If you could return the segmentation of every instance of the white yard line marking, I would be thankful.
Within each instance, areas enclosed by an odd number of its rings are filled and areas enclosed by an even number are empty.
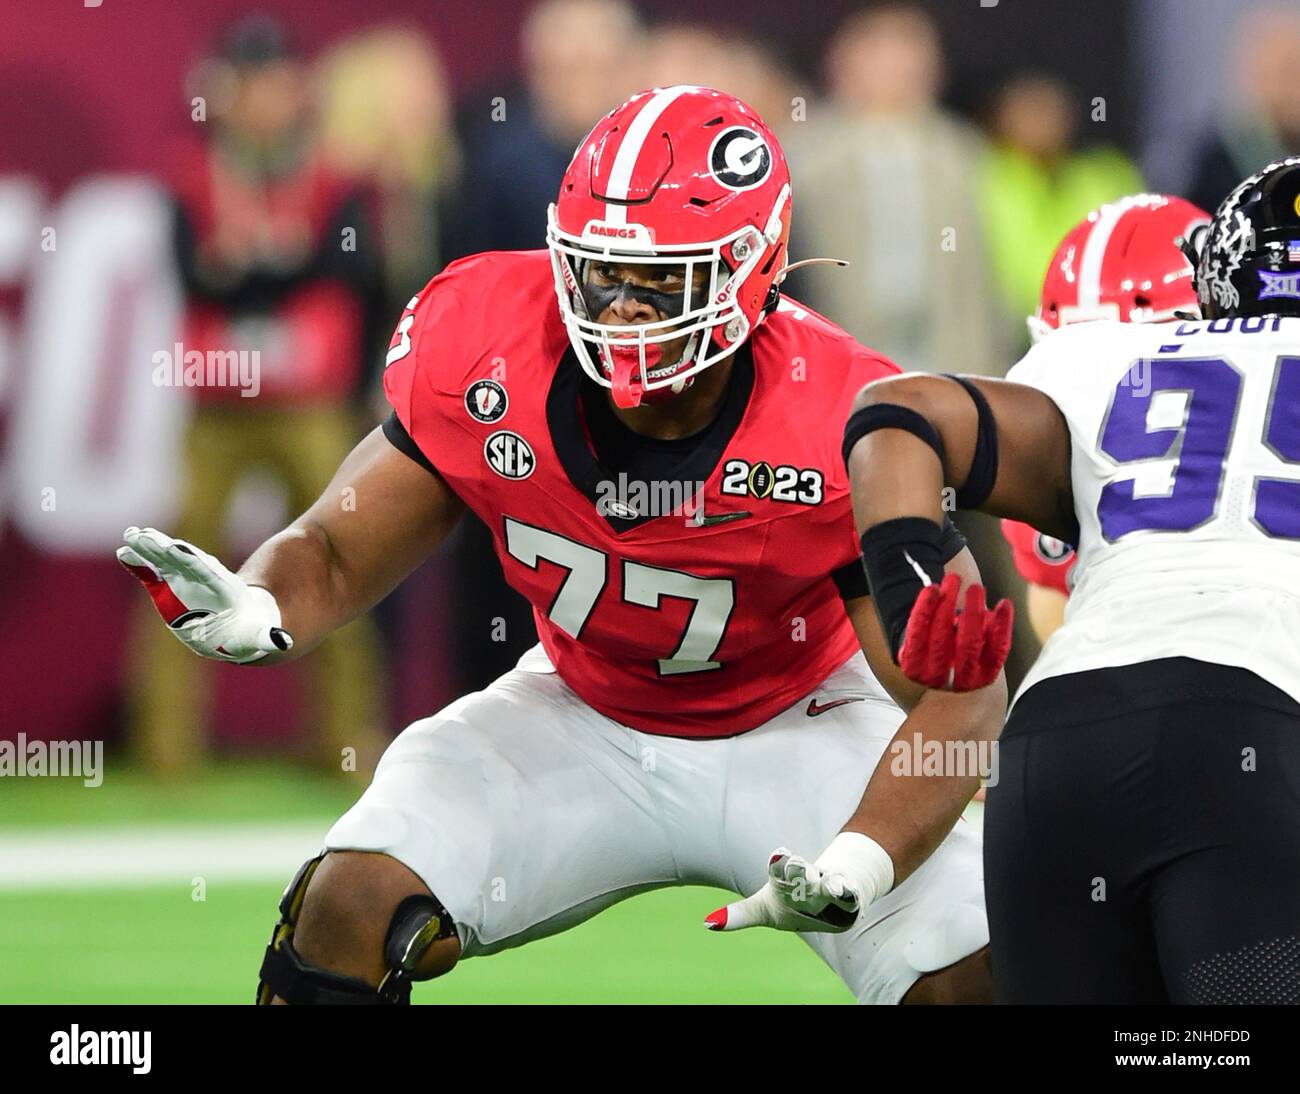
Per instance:
[[[0,893],[60,888],[80,889],[136,885],[192,886],[194,878],[239,882],[273,881],[285,885],[302,863],[319,852],[332,820],[323,818],[319,821],[207,823],[160,825],[82,826],[51,829],[0,829]],[[983,803],[971,802],[964,818],[978,829],[982,828]]]
[[[314,821],[211,823],[63,827],[56,829],[0,829],[0,892],[65,887],[78,888],[147,884],[190,886],[194,879],[237,881],[275,880],[285,884],[302,862],[319,852],[331,820]]]

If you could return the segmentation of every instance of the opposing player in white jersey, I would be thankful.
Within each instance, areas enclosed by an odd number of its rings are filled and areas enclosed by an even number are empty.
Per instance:
[[[1003,1002],[1300,1002],[1300,156],[1272,164],[1237,187],[1220,206],[1200,250],[1195,278],[1203,319],[1136,325],[1103,320],[1063,327],[1030,350],[1005,381],[904,377],[873,383],[860,395],[844,441],[870,589],[900,665],[911,678],[938,687],[964,673],[961,657],[996,661],[1001,651],[981,646],[985,604],[969,591],[957,612],[958,589],[935,564],[934,544],[944,484],[960,487],[969,503],[1079,545],[1078,575],[1065,620],[1020,688],[1001,739],[998,782],[988,793],[985,834],[986,889],[997,996]]]

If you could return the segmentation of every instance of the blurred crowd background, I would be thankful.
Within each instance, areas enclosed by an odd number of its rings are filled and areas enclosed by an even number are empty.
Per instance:
[[[599,116],[640,88],[677,83],[714,85],[748,100],[783,139],[794,179],[794,256],[847,258],[849,269],[810,268],[791,276],[786,289],[909,369],[1002,374],[1021,352],[1047,260],[1060,236],[1094,205],[1144,188],[1178,193],[1211,210],[1243,174],[1300,146],[1300,4],[1230,0],[1097,0],[1069,5],[1017,0],[879,4],[591,0],[496,0],[467,6],[411,0],[145,3],[120,0],[55,12],[41,0],[7,0],[0,69],[0,737],[106,738],[150,770],[176,776],[218,751],[275,752],[337,769],[340,747],[360,747],[363,767],[400,727],[503,672],[535,638],[526,605],[503,586],[485,529],[468,524],[388,601],[298,664],[256,672],[201,663],[167,635],[111,555],[126,524],[154,525],[215,552],[233,567],[321,491],[343,454],[385,414],[378,383],[386,344],[407,299],[452,258],[482,250],[544,246],[545,212],[574,148]],[[179,347],[259,351],[259,392],[169,384],[157,361]],[[995,585],[1015,593],[1000,541],[976,520],[968,530]],[[1036,651],[1024,630],[1018,672]]]

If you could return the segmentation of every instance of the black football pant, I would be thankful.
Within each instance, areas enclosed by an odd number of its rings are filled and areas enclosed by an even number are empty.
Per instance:
[[[1004,1003],[1300,1003],[1300,703],[1248,671],[1179,657],[1045,679],[1016,703],[1000,741],[996,784],[988,790],[985,818],[985,879],[996,995]]]

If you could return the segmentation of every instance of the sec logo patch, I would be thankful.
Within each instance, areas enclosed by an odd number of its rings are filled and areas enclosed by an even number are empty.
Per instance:
[[[507,430],[500,430],[490,435],[486,440],[484,446],[485,459],[491,469],[502,477],[513,480],[522,480],[531,475],[535,468],[535,456],[527,441],[519,435]]]
[[[508,396],[503,386],[495,380],[483,379],[476,382],[469,387],[465,396],[466,408],[471,417],[480,422],[489,424],[499,421],[505,414],[508,408]]]

